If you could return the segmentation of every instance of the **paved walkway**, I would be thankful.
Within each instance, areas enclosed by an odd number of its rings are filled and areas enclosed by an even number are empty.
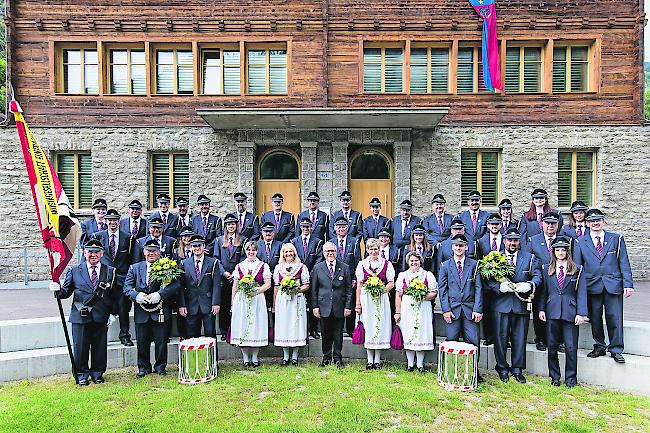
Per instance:
[[[0,294],[0,320],[7,320],[59,316],[57,303],[48,289],[1,289]],[[625,320],[650,322],[650,281],[636,282],[636,290],[633,296],[624,300]],[[69,314],[71,299],[62,300],[65,315]]]

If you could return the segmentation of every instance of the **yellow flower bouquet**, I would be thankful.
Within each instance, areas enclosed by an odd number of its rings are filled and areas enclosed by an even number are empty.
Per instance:
[[[171,283],[174,279],[183,274],[183,270],[178,265],[176,261],[167,257],[162,257],[155,261],[151,266],[150,276],[152,281],[160,282],[163,287]]]
[[[249,296],[256,291],[259,285],[251,274],[246,274],[239,280],[237,289],[244,294]]]
[[[499,282],[507,282],[509,281],[508,277],[514,274],[515,270],[514,266],[509,262],[505,254],[493,250],[479,261],[478,266],[481,276],[485,279],[493,279]]]
[[[385,292],[385,286],[382,280],[376,276],[370,276],[363,284],[363,289],[374,298],[378,298],[382,296]]]
[[[428,294],[429,290],[427,286],[421,281],[419,277],[414,277],[405,289],[403,294],[407,295],[413,298],[414,301],[418,302],[422,302]]]
[[[297,279],[287,275],[282,278],[279,289],[281,292],[289,296],[293,296],[300,293],[300,284]]]

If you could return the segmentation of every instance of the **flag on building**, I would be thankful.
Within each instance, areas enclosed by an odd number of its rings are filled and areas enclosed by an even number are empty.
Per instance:
[[[493,91],[494,89],[503,90],[501,78],[499,53],[498,48],[497,30],[496,26],[497,22],[497,18],[495,0],[469,0],[471,5],[479,16],[483,18],[482,39],[482,57],[484,85],[488,90]]]
[[[52,277],[52,281],[59,282],[60,277],[68,263],[72,259],[74,251],[81,234],[81,228],[78,220],[72,210],[67,197],[55,172],[45,153],[31,133],[22,115],[22,111],[17,101],[13,100],[9,104],[9,110],[13,113],[21,145],[32,194],[36,210],[37,218],[44,244],[48,254]]]

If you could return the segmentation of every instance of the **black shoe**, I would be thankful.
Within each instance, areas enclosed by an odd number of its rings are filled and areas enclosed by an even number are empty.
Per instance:
[[[625,362],[625,360],[622,354],[620,353],[612,353],[611,356],[614,360],[617,363],[624,364]]]
[[[120,339],[122,345],[128,347],[134,346],[134,344],[130,338],[126,337]]]
[[[105,378],[104,380],[103,375],[99,374],[101,375],[96,376],[92,376],[91,379],[93,383],[98,384],[105,383]]]
[[[373,365],[375,370],[380,370],[382,368],[382,364],[380,363],[374,363]]]
[[[424,373],[426,372],[426,368],[424,367],[418,367],[418,372],[420,373]]]
[[[78,379],[78,385],[81,386],[88,386],[90,383],[89,379],[84,377],[82,377]]]
[[[340,369],[344,368],[344,366],[343,362],[339,360],[340,361],[336,361],[336,364],[335,362],[337,368]]]
[[[141,378],[145,377],[145,376],[150,373],[148,371],[143,369],[139,369],[136,375],[137,378]]]
[[[524,384],[526,383],[526,379],[524,375],[520,372],[518,373],[514,373],[512,374],[513,376],[519,383]]]
[[[551,381],[551,385],[557,387],[559,387],[561,383],[559,379],[552,379]]]
[[[166,376],[167,374],[166,370],[164,369],[160,369],[162,370],[157,370],[156,373],[161,376]]]
[[[310,333],[310,337],[314,339],[320,339],[321,336],[320,335],[318,331],[313,331]]]
[[[330,364],[332,363],[331,359],[326,359],[324,358],[319,365],[321,367],[325,367]]]
[[[222,341],[226,341],[226,336],[227,335],[223,334],[220,336],[220,340]]]
[[[558,352],[561,353],[565,353],[566,347],[565,349],[565,345],[564,343],[560,343],[558,346]]]
[[[587,357],[591,358],[595,358],[607,355],[605,349],[595,348],[592,351],[587,354]]]
[[[484,345],[487,346],[493,345],[494,344],[494,340],[491,338],[486,338],[484,341]]]
[[[536,349],[539,351],[546,351],[547,349],[547,344],[541,341],[537,341],[539,342],[536,342]]]
[[[482,375],[478,374],[477,377],[477,383],[484,383],[484,379],[483,379]]]
[[[374,368],[374,364],[372,363],[367,363],[366,368],[366,370],[373,370]]]
[[[252,368],[258,368],[260,367],[260,363],[258,362],[252,362],[251,364]]]
[[[287,366],[289,364],[289,360],[285,359],[283,359],[280,364],[282,366]]]
[[[243,362],[243,367],[245,368],[249,368],[251,367],[251,363],[249,362]]]
[[[346,331],[347,336],[350,338],[354,337],[353,336],[353,331]]]
[[[507,373],[503,374],[504,373],[499,373],[499,377],[502,382],[507,383],[509,380],[509,375]]]
[[[292,365],[294,366],[298,366],[298,359],[292,359],[291,362]]]
[[[409,372],[413,372],[415,369],[415,367],[413,366],[407,366],[406,371]]]
[[[565,384],[566,388],[573,388],[578,384],[575,382],[566,382]]]

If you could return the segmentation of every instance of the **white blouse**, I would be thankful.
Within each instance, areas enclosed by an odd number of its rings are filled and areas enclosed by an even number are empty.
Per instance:
[[[308,269],[302,263],[296,262],[292,263],[279,263],[276,267],[274,271],[274,285],[279,286],[283,277],[290,275],[293,277],[300,271],[301,286],[310,282],[310,277]]]
[[[422,268],[420,268],[418,272],[413,272],[409,269],[405,271],[400,273],[395,284],[397,293],[403,293],[405,283],[407,285],[417,276],[424,283],[426,279],[426,281],[430,292],[437,290],[438,286],[437,282],[433,274],[429,271],[427,271]]]
[[[254,278],[259,271],[260,265],[261,263],[263,266],[263,277],[264,281],[272,279],[272,275],[270,269],[268,265],[257,258],[253,262],[246,259],[239,263],[236,268],[234,274],[238,281],[240,277],[239,270],[241,270],[243,274],[251,274]]]
[[[358,264],[355,272],[356,280],[359,281],[363,281],[364,271],[364,267],[369,272],[371,268],[378,270],[375,272],[379,273],[383,269],[384,263],[386,260],[379,257],[377,261],[371,260],[370,255],[364,259]],[[394,281],[395,277],[395,271],[392,264],[389,260],[386,272],[386,278],[388,282]]]

